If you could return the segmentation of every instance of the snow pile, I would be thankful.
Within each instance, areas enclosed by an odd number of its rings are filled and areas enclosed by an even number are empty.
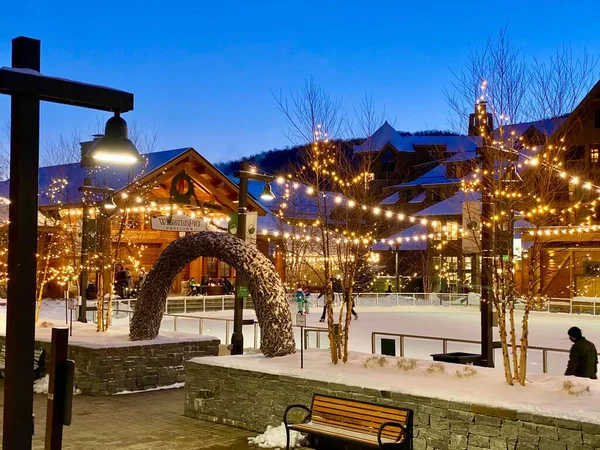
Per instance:
[[[49,375],[46,375],[46,376],[40,379],[34,381],[34,393],[39,394],[48,394],[49,386]]]
[[[34,393],[39,394],[48,394],[49,388],[49,375],[47,375],[35,381],[33,387]],[[82,393],[81,390],[74,386],[73,391],[74,395],[79,395]]]
[[[143,390],[135,391],[129,391],[125,390],[114,394],[112,395],[122,395],[139,393],[143,393],[153,391],[166,390],[183,388],[186,384],[183,382],[178,382],[170,385],[160,386]]]
[[[249,443],[256,445],[260,448],[268,448],[281,449],[286,448],[287,443],[286,436],[286,429],[283,423],[277,427],[267,426],[265,433],[253,438],[248,438]],[[308,442],[303,434],[292,430],[290,433],[290,448],[296,448],[308,445]]]

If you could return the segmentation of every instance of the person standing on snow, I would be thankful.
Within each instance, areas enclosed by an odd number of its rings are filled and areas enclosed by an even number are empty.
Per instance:
[[[598,357],[596,348],[594,344],[583,337],[581,329],[577,327],[571,327],[568,331],[568,335],[573,344],[570,350],[568,364],[564,375],[595,379],[597,379],[597,371]]]
[[[298,314],[303,315],[305,301],[306,301],[304,292],[301,287],[298,287],[295,296],[297,302],[298,310]]]

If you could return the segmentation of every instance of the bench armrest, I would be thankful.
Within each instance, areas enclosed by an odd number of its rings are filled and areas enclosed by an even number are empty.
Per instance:
[[[379,446],[380,445],[381,447],[383,444],[381,437],[382,433],[385,428],[389,426],[393,426],[400,427],[403,431],[403,435],[401,440],[397,441],[399,443],[403,442],[406,437],[406,426],[397,422],[385,422],[380,426],[377,437]]]
[[[288,417],[288,412],[293,409],[297,408],[305,410],[308,414],[307,415],[301,423],[306,423],[310,421],[312,412],[309,408],[303,405],[292,405],[287,407],[284,414],[283,420],[286,427],[287,429],[288,424],[287,415]]]

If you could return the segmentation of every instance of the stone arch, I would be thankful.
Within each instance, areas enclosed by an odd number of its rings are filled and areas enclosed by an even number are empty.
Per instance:
[[[184,266],[199,257],[217,257],[235,268],[245,279],[254,303],[257,318],[261,331],[261,348],[264,355],[270,357],[287,355],[295,352],[295,346],[290,309],[281,280],[272,263],[254,246],[245,243],[233,235],[221,232],[205,231],[184,236],[171,243],[161,254],[157,262],[148,274],[138,297],[130,326],[130,336],[132,340],[144,340],[157,338],[163,315],[164,307],[171,283]]]

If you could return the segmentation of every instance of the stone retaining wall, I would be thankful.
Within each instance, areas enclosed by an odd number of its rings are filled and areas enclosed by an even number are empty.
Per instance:
[[[75,384],[85,395],[100,396],[109,395],[124,391],[136,391],[171,385],[185,380],[184,362],[194,357],[211,356],[218,356],[219,339],[193,341],[164,343],[147,345],[143,344],[104,348],[93,348],[77,345],[69,345],[68,358],[74,360],[76,369]],[[46,352],[46,362],[50,357],[50,342],[36,341],[36,348],[44,348]],[[0,335],[0,345],[4,346],[5,337]]]
[[[506,450],[589,450],[600,449],[600,425],[526,413],[511,410],[409,395],[398,393],[265,373],[203,364],[200,359],[185,363],[186,379],[186,392],[185,415],[203,420],[222,423],[262,433],[268,425],[280,425],[286,406],[293,404],[310,405],[313,393],[319,393],[377,403],[405,407],[414,410],[414,450],[478,450],[483,449]]]

